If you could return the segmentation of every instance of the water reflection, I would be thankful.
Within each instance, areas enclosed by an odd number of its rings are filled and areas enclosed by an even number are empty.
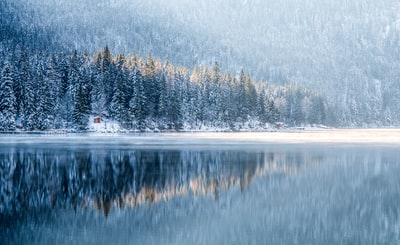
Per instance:
[[[134,208],[138,205],[146,204],[150,207],[154,202],[167,201],[177,196],[192,194],[197,195],[211,195],[217,200],[219,191],[238,186],[242,190],[250,185],[253,178],[258,175],[263,176],[274,173],[288,174],[297,172],[305,163],[317,163],[319,159],[307,159],[303,156],[298,154],[283,154],[266,152],[208,151],[146,150],[74,150],[13,148],[8,152],[0,153],[1,165],[1,178],[3,179],[1,213],[13,213],[45,208],[86,208],[91,206],[107,215],[112,207],[121,208],[128,206]]]
[[[170,150],[76,147],[31,148],[27,146],[15,146],[3,147],[0,151],[0,230],[1,244],[35,243],[40,244],[201,244],[396,244],[400,239],[400,193],[399,189],[400,155],[396,148],[363,147],[347,148],[326,145],[321,147],[262,147],[251,149],[206,149]]]

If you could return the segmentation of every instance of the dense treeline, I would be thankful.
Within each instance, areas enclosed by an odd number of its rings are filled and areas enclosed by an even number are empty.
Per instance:
[[[117,121],[124,129],[141,131],[148,130],[203,130],[207,128],[233,130],[264,128],[269,124],[282,121],[290,125],[321,124],[331,122],[333,113],[322,96],[292,85],[277,87],[263,83],[255,83],[251,77],[242,71],[236,76],[221,72],[217,62],[211,67],[196,67],[191,71],[184,67],[175,67],[169,63],[156,60],[150,55],[145,59],[138,57],[134,54],[127,57],[121,53],[113,57],[107,45],[102,52],[96,52],[92,57],[84,53],[79,55],[76,51],[71,54],[47,54],[17,49],[3,53],[0,65],[1,70],[0,83],[0,129],[4,131],[19,129],[27,130],[70,129],[87,130],[90,116],[98,116],[107,121]]]

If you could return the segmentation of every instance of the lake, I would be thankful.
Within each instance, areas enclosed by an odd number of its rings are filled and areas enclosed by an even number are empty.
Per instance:
[[[400,134],[398,130],[332,130],[317,132],[233,133],[155,134],[121,135],[0,135],[0,244],[400,244]]]

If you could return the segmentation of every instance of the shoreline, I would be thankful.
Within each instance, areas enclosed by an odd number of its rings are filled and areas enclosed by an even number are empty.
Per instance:
[[[88,132],[26,132],[8,133],[2,132],[0,135],[0,144],[11,143],[65,143],[78,144],[82,143],[95,144],[110,144],[145,145],[222,145],[245,144],[343,144],[347,145],[364,144],[400,144],[400,129],[388,128],[380,129],[320,129],[314,130],[308,129],[304,130],[288,129],[276,131],[216,132],[193,131],[177,132],[118,132],[114,133]]]

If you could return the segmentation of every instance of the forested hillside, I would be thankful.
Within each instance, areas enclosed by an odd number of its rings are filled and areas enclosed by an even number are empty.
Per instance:
[[[25,130],[69,129],[80,130],[87,130],[90,116],[100,116],[104,121],[115,120],[125,129],[138,131],[201,130],[205,128],[232,130],[243,130],[268,128],[278,121],[284,121],[291,125],[325,124],[334,116],[327,103],[321,95],[300,88],[294,85],[280,86],[273,86],[263,82],[255,83],[251,77],[242,71],[236,76],[221,72],[218,62],[211,67],[195,67],[191,72],[185,67],[175,67],[167,61],[163,62],[153,59],[151,55],[144,59],[133,54],[127,57],[121,53],[113,57],[107,45],[102,52],[97,52],[92,56],[75,52],[71,54],[55,54],[31,53],[25,50],[1,57],[3,61],[0,84],[0,130],[10,131],[19,128]]]
[[[218,60],[221,70],[237,76],[242,68],[256,80],[265,81],[269,84],[304,87],[310,90],[317,91],[333,105],[330,111],[336,114],[326,123],[345,127],[372,126],[396,126],[400,124],[400,49],[400,3],[392,0],[375,1],[353,0],[311,0],[306,2],[298,0],[273,1],[269,0],[231,0],[213,1],[173,0],[169,1],[105,0],[70,1],[48,0],[5,0],[0,3],[0,16],[2,52],[9,53],[18,50],[42,51],[45,55],[62,53],[71,54],[74,50],[91,54],[108,44],[114,52],[129,55],[135,51],[139,57],[145,57],[150,53],[158,60],[168,60],[174,65],[185,66],[191,71],[195,66],[210,67]],[[306,112],[307,108],[300,102],[301,111]]]

